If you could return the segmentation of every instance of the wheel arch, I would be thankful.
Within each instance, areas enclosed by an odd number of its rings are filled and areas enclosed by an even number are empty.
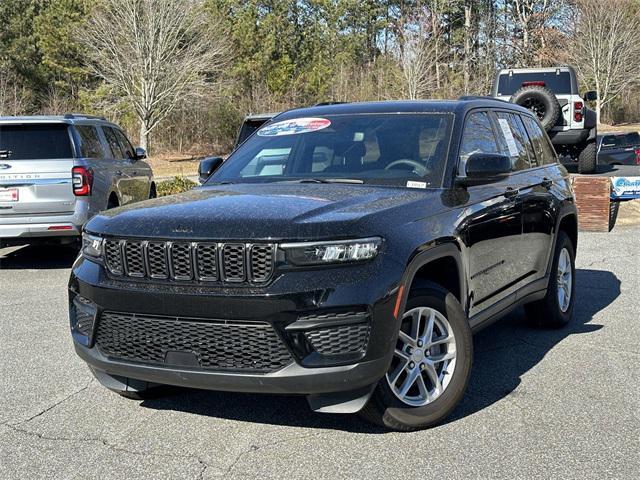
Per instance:
[[[397,318],[400,312],[404,311],[407,301],[412,290],[424,286],[428,283],[436,283],[452,293],[464,307],[466,303],[466,293],[467,285],[464,266],[463,267],[461,247],[456,243],[451,241],[428,247],[418,251],[413,255],[406,268],[400,284],[394,314]]]
[[[117,203],[116,207],[122,205],[121,199],[120,198],[118,194],[115,190],[111,190],[111,191],[108,196],[107,201],[107,208],[114,208],[110,206],[112,205],[112,198],[113,200],[114,198]]]

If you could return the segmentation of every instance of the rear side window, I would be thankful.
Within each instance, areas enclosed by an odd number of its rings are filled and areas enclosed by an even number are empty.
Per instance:
[[[257,130],[265,123],[270,119],[256,119],[254,120],[246,120],[241,127],[236,143],[236,146],[242,143]]]
[[[73,150],[67,124],[22,124],[20,125],[0,125],[0,159],[17,160],[44,159],[65,159],[74,157]]]
[[[127,158],[126,154],[124,150],[121,146],[119,141],[113,128],[109,127],[103,127],[103,131],[111,152],[112,158],[117,159],[122,159]]]
[[[487,112],[476,112],[469,115],[465,125],[461,143],[459,158],[458,174],[462,176],[466,176],[466,163],[469,157],[475,153],[499,153],[499,149],[491,121]]]
[[[530,168],[528,145],[529,140],[519,115],[503,112],[497,112],[498,122],[501,133],[502,147],[502,151],[511,158],[513,171],[518,171]]]
[[[131,144],[126,137],[120,130],[114,129],[114,131],[120,145],[121,150],[124,151],[126,158],[133,159],[135,155],[134,150]]]
[[[640,134],[637,132],[632,132],[628,133],[611,135],[605,135],[602,137],[601,146],[602,149],[607,150],[622,148],[634,147],[640,145]]]
[[[522,117],[527,129],[530,138],[534,148],[537,159],[539,165],[551,164],[556,162],[556,154],[549,142],[549,141],[536,121],[532,118],[525,116]]]
[[[551,72],[534,72],[506,74],[500,75],[498,81],[497,95],[502,96],[512,95],[521,88],[531,85],[540,85],[550,89],[555,95],[567,95],[571,94],[571,78],[569,72],[563,72],[557,73],[553,71]]]
[[[92,126],[83,125],[79,125],[75,127],[78,133],[80,140],[80,149],[82,157],[85,158],[104,159],[106,157],[96,128]]]

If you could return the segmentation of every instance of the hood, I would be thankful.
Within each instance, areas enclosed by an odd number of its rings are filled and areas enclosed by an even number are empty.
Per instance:
[[[271,183],[267,184],[244,184],[201,187],[185,193],[146,201],[103,212],[92,219],[86,226],[87,231],[106,235],[164,238],[255,240],[262,239],[286,240],[305,239],[343,238],[381,234],[391,226],[412,221],[437,213],[442,209],[439,190],[423,190],[365,185],[327,184],[294,184]]]

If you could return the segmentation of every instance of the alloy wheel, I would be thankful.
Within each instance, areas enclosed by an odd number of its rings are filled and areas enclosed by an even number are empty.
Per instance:
[[[572,268],[570,255],[567,249],[563,248],[560,253],[558,261],[557,278],[557,289],[558,303],[561,310],[564,314],[568,310],[571,303],[572,287],[573,278],[572,277]]]
[[[435,309],[428,307],[418,307],[407,311],[403,316],[397,344],[394,353],[394,357],[386,377],[389,386],[396,397],[405,404],[412,406],[422,406],[430,403],[440,397],[450,383],[456,364],[456,341],[451,326],[445,316]]]

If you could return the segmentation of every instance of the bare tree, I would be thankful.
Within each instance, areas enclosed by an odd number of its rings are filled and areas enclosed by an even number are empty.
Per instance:
[[[411,99],[425,98],[438,84],[438,77],[436,69],[441,55],[441,50],[439,44],[438,23],[433,21],[431,11],[425,6],[420,6],[410,17],[400,19],[397,37],[397,54],[405,97]]]
[[[140,144],[145,148],[149,147],[149,133],[182,102],[207,90],[218,72],[225,64],[228,57],[225,36],[220,25],[205,13],[202,0],[101,0],[91,14],[87,24],[78,34],[88,51],[93,72],[109,85],[122,92],[131,103],[140,121]]]
[[[17,75],[9,68],[4,65],[0,58],[0,115],[17,115],[26,113],[30,106],[31,101],[28,89],[20,85]]]
[[[596,110],[598,122],[600,121],[602,110],[623,93],[639,83],[640,67],[640,44],[637,39],[637,26],[640,21],[640,13],[634,0],[578,0],[578,16],[572,50],[572,57],[584,83],[595,88],[598,95]]]

